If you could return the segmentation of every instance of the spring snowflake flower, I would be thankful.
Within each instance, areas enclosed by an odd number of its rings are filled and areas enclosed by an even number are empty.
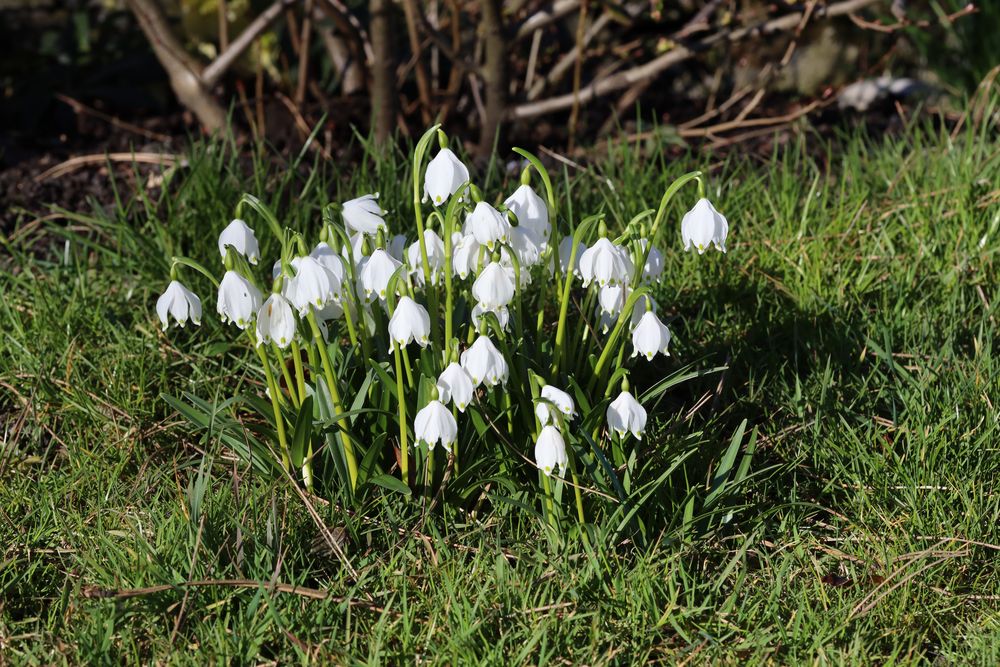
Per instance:
[[[512,228],[506,216],[486,202],[479,202],[473,210],[467,217],[463,230],[465,234],[472,234],[478,243],[486,246],[492,250],[497,242],[509,243]]]
[[[453,445],[457,439],[457,423],[450,410],[438,400],[432,400],[416,414],[414,422],[414,431],[416,442],[425,442],[432,451],[438,441],[450,453]]]
[[[350,247],[346,246],[342,247],[341,254],[345,261],[351,261],[356,265],[361,263],[365,259],[364,248],[367,237],[363,234],[359,232],[349,236]]]
[[[438,281],[445,264],[445,253],[444,242],[436,232],[430,229],[424,229],[424,239],[428,261],[431,271],[431,282],[436,285]],[[422,256],[419,240],[411,244],[406,252],[408,264],[411,274],[420,286],[424,286],[426,278],[424,274]]]
[[[573,242],[573,237],[568,235],[563,238],[558,247],[558,253],[561,273],[565,274],[568,268]],[[575,275],[580,275],[580,261],[582,256],[588,249],[587,245],[581,241],[578,245],[573,264],[573,270]],[[550,273],[554,263],[553,259],[553,263],[550,267]]]
[[[467,168],[449,148],[442,148],[427,166],[424,179],[424,202],[429,198],[435,207],[442,204],[455,193],[461,185],[469,180],[469,172]]]
[[[275,343],[282,349],[288,346],[294,338],[296,330],[295,318],[291,304],[282,294],[272,293],[259,310],[257,317],[257,324],[256,328],[258,341],[258,345]]]
[[[381,299],[385,299],[389,281],[397,269],[401,266],[401,262],[395,259],[384,250],[377,249],[361,263],[358,273],[358,280],[359,286],[369,301],[373,300],[373,295],[377,295]]]
[[[416,341],[421,347],[426,347],[429,341],[430,327],[430,318],[426,309],[407,296],[402,296],[399,301],[388,324],[389,336],[392,342],[404,347],[412,341]],[[388,351],[392,352],[391,346]]]
[[[464,412],[465,408],[471,403],[475,389],[472,379],[464,368],[459,363],[453,362],[439,375],[436,384],[442,403],[452,402],[459,411]]]
[[[508,305],[514,296],[515,286],[502,266],[496,262],[490,262],[479,275],[472,286],[472,295],[478,302],[483,310],[491,310],[495,311]]]
[[[571,396],[565,392],[550,385],[546,385],[541,388],[540,394],[541,398],[546,399],[552,403],[538,402],[535,406],[535,413],[541,424],[544,425],[551,423],[558,424],[555,416],[551,414],[551,410],[554,406],[566,417],[567,421],[571,420],[576,416],[575,405]]]
[[[461,354],[461,365],[468,373],[476,387],[484,382],[491,387],[501,383],[506,384],[509,371],[508,364],[501,353],[487,336],[481,334],[472,346]]]
[[[664,258],[661,252],[655,246],[651,246],[643,268],[642,281],[647,284],[657,281],[664,271]],[[640,239],[640,247],[643,253],[649,244],[646,239]]]
[[[243,331],[250,323],[252,318],[260,308],[262,299],[260,291],[251,283],[238,273],[234,271],[227,271],[220,284],[217,303],[217,312],[224,323],[233,323]]]
[[[619,284],[628,282],[631,278],[632,264],[626,249],[614,244],[606,238],[602,238],[580,255],[579,268],[585,287],[595,281],[602,287],[609,284]]]
[[[568,459],[563,438],[559,431],[552,425],[547,425],[542,428],[536,441],[534,452],[537,467],[548,477],[554,471],[564,472],[568,464]]]
[[[647,412],[628,390],[624,390],[608,407],[606,413],[608,428],[616,433],[621,438],[629,431],[638,439],[641,439],[647,420]]]
[[[510,243],[517,257],[522,273],[528,274],[530,268],[541,262],[541,254],[544,249],[544,243],[541,239],[533,230],[520,227],[512,227]],[[505,248],[502,254],[506,257],[507,253]]]
[[[344,283],[347,277],[344,257],[340,256],[325,242],[319,242],[310,253],[310,256],[317,260],[323,267],[330,271],[341,285]]]
[[[220,254],[224,260],[226,256],[226,246],[232,246],[236,252],[246,257],[250,264],[257,265],[259,257],[259,245],[253,230],[242,220],[235,219],[219,234],[218,245]]]
[[[378,203],[379,193],[365,195],[342,203],[342,218],[347,228],[355,232],[371,236],[375,235],[379,229],[386,229],[386,224],[383,218],[384,212]]]
[[[658,318],[652,310],[648,310],[642,316],[638,324],[634,329],[632,335],[633,350],[632,357],[642,354],[650,361],[659,352],[669,357],[668,347],[671,337],[669,329]]]
[[[693,247],[697,249],[699,254],[703,254],[710,245],[714,245],[718,251],[726,252],[725,243],[728,233],[728,223],[726,218],[718,212],[708,199],[701,198],[692,209],[685,214],[682,220],[682,236],[685,252]]]
[[[163,330],[167,330],[169,322],[168,315],[173,317],[180,327],[184,327],[189,318],[196,325],[200,325],[201,321],[202,309],[200,298],[176,280],[172,280],[164,292],[158,299],[156,305],[156,311],[162,326]]]
[[[286,295],[288,299],[296,308],[301,316],[305,316],[311,308],[321,309],[328,303],[340,297],[341,285],[336,275],[312,256],[296,257],[293,261],[295,276],[288,280],[288,291]]]
[[[491,313],[495,315],[503,332],[509,330],[509,309],[505,307],[501,307],[496,309],[488,309],[477,303],[472,309],[470,316],[473,324],[477,332],[484,334],[488,333],[486,314]]]
[[[462,236],[458,242],[453,245],[452,259],[454,274],[463,279],[467,277],[471,273],[476,273],[478,268],[478,263],[479,253],[481,246],[472,234],[467,234]]]
[[[522,184],[504,201],[504,205],[517,216],[517,226],[530,231],[541,240],[545,241],[549,238],[551,231],[548,209],[544,200],[536,194],[530,185]]]

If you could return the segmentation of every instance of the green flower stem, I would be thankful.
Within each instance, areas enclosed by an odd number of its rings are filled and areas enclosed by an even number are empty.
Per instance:
[[[562,293],[560,300],[560,308],[554,347],[552,371],[552,376],[557,376],[562,365],[563,353],[563,343],[565,335],[565,327],[570,299],[570,295],[573,279],[573,269],[579,244],[578,240],[574,238],[570,258],[564,278]]]
[[[175,266],[180,265],[193,269],[209,279],[216,288],[218,288],[220,284],[213,274],[200,263],[190,258],[179,256],[171,257],[171,273],[173,273]]]
[[[424,492],[426,500],[429,502],[433,496],[432,490],[434,482],[434,471],[435,455],[436,449],[429,446],[426,460],[426,464]]]
[[[648,237],[648,242],[639,262],[635,266],[636,273],[633,279],[633,288],[638,286],[649,254],[654,243],[660,226],[665,216],[668,205],[671,199],[684,185],[692,180],[697,179],[699,183],[699,192],[703,191],[702,177],[704,172],[698,171],[692,171],[678,178],[669,186],[662,197]]]
[[[291,349],[293,357],[293,363],[295,371],[295,377],[300,406],[306,397],[305,378],[300,348],[297,342],[293,340],[291,344]]]
[[[405,391],[403,385],[403,375],[400,349],[399,345],[393,344],[393,348],[395,359],[395,370],[400,436],[399,440],[400,446],[400,459],[401,477],[404,484],[409,485],[408,462],[407,431],[407,425]]]
[[[265,350],[257,344],[253,330],[248,328],[247,333],[252,346],[257,353],[261,361],[267,384],[275,420],[283,469],[288,471],[290,467],[290,458],[284,422],[279,400],[280,390],[272,372]]]
[[[539,470],[539,473],[542,478],[542,482],[545,498],[546,513],[549,524],[552,529],[554,534],[558,534],[559,530],[557,518],[555,514],[553,495],[549,476]]]
[[[644,287],[638,287],[632,292],[619,315],[616,323],[594,368],[594,372],[588,384],[588,394],[593,392],[599,380],[603,379],[607,364],[613,352],[616,348],[617,341],[626,323],[630,319],[632,311],[639,298],[647,294],[648,289]]]
[[[282,375],[285,381],[288,393],[292,400],[293,406],[297,408],[301,405],[301,400],[298,395],[295,382],[291,376],[284,359],[281,349],[276,343],[272,343],[272,350],[275,356]]]
[[[339,423],[343,410],[327,348],[316,319],[315,312],[309,312],[308,319],[313,335],[315,344],[319,353],[327,385],[331,396],[335,421]],[[358,469],[352,443],[346,430],[340,429],[340,433],[349,474],[352,492],[356,488],[358,473]]]
[[[420,139],[421,146],[415,151],[413,161],[413,204],[423,271],[427,290],[431,316],[432,339],[436,344],[440,344],[440,326],[438,322],[439,313],[436,287],[432,284],[430,267],[424,235],[425,229],[421,207],[420,186],[422,160],[430,140],[436,132],[438,126],[435,126]]]

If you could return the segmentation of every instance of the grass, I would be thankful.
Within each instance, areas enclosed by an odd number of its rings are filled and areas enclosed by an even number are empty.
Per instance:
[[[344,529],[346,556],[356,575],[317,541],[318,529],[299,494],[236,460],[214,434],[192,430],[160,397],[185,391],[220,402],[251,382],[245,349],[219,344],[214,316],[196,331],[160,334],[151,308],[166,279],[166,251],[210,255],[210,242],[242,191],[269,193],[293,225],[316,226],[318,207],[327,200],[379,188],[386,202],[407,201],[399,160],[370,161],[346,173],[304,155],[288,164],[270,153],[248,164],[218,144],[193,146],[189,166],[171,176],[167,194],[154,198],[119,180],[116,202],[37,224],[29,217],[5,239],[0,308],[0,656],[16,664],[274,662],[578,664],[668,663],[997,664],[1000,660],[1000,460],[997,412],[1000,390],[995,304],[1000,298],[996,259],[1000,241],[1000,146],[992,126],[971,124],[953,139],[944,131],[916,124],[905,137],[842,137],[820,152],[794,142],[763,163],[737,155],[712,164],[711,195],[732,225],[728,256],[680,254],[679,219],[666,242],[666,288],[657,297],[671,316],[676,344],[665,370],[727,366],[727,371],[683,384],[658,407],[650,457],[695,448],[703,464],[680,468],[646,517],[649,538],[551,552],[540,523],[498,504],[472,523],[421,516],[419,504],[387,492],[356,515],[313,501],[324,525]],[[668,161],[661,146],[623,146],[559,179],[578,218],[601,206],[620,219],[655,204],[669,178],[705,164],[696,154]],[[759,432],[749,481],[735,492],[732,521],[698,535],[676,531],[677,502],[688,485],[703,485],[744,419]],[[95,597],[94,591],[139,589],[188,581],[248,579],[331,591],[328,600],[232,584],[163,590],[125,598]],[[492,192],[502,186],[496,164],[485,176]]]

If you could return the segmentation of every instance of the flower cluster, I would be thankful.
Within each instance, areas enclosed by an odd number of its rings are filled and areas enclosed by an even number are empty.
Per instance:
[[[464,439],[476,436],[467,423],[470,410],[478,415],[477,423],[507,425],[493,428],[519,446],[534,442],[534,460],[548,489],[548,477],[575,473],[572,442],[582,442],[582,429],[616,438],[643,438],[648,413],[631,392],[628,377],[632,359],[668,356],[671,334],[651,293],[664,271],[664,255],[655,245],[672,196],[685,182],[696,181],[704,193],[703,175],[697,171],[673,182],[657,211],[642,212],[615,236],[599,214],[580,221],[561,220],[549,177],[536,157],[518,150],[527,160],[519,185],[506,197],[486,197],[470,180],[469,170],[447,146],[447,137],[435,127],[422,138],[414,154],[414,230],[384,209],[378,192],[326,207],[318,239],[309,244],[302,232],[286,228],[258,198],[246,194],[237,207],[236,216],[218,237],[218,249],[226,272],[217,283],[217,313],[222,321],[243,332],[258,354],[273,409],[275,429],[284,467],[301,466],[304,482],[312,484],[313,433],[308,427],[304,449],[298,441],[303,412],[320,400],[335,425],[352,489],[358,482],[358,462],[368,443],[345,425],[366,419],[357,409],[348,416],[340,396],[386,392],[379,412],[396,402],[397,457],[403,484],[410,484],[410,451],[420,452],[430,473],[438,443],[456,464]],[[728,222],[703,195],[680,223],[684,250],[725,249]],[[214,273],[188,258],[174,258],[169,285],[155,307],[162,325],[201,321],[201,300],[176,280],[179,267],[195,268],[215,281]],[[263,219],[282,248],[265,282],[256,269],[261,254],[256,233],[243,219],[249,208]],[[424,170],[420,167],[435,137],[441,146]],[[532,172],[541,175],[545,188],[541,194],[531,186]],[[369,380],[359,388],[357,367]],[[589,414],[580,415],[577,404],[588,406]],[[601,418],[589,416],[599,407]]]

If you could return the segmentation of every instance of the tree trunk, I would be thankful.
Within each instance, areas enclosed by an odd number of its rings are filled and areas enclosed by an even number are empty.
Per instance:
[[[127,4],[135,16],[141,29],[152,47],[157,58],[168,74],[171,86],[179,102],[195,115],[206,131],[213,132],[223,127],[226,120],[226,113],[211,94],[201,79],[201,67],[194,58],[187,54],[170,29],[167,20],[154,0],[126,0]]]
[[[480,158],[491,154],[500,129],[500,124],[506,111],[508,87],[507,42],[503,28],[501,9],[501,2],[497,0],[482,0],[481,28],[485,47],[485,61],[483,69],[483,77],[485,81],[485,110],[477,153]]]
[[[397,93],[396,88],[392,24],[392,0],[370,0],[371,23],[370,27],[374,60],[372,67],[373,82],[371,100],[376,142],[382,145],[392,137],[396,124]]]

